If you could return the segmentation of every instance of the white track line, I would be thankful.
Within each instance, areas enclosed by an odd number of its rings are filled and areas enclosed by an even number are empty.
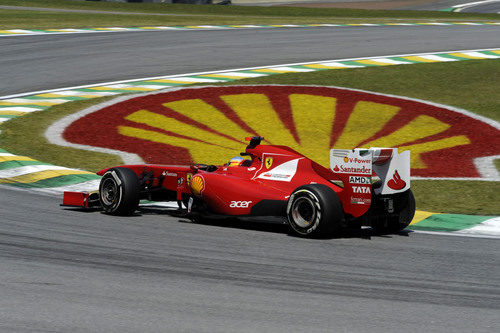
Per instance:
[[[53,170],[51,171],[64,170],[74,170],[68,168],[59,166],[51,165],[28,165],[30,166],[25,166],[9,169],[4,170],[0,170],[0,178],[10,178],[29,174],[44,171]]]
[[[442,236],[449,236],[462,237],[477,238],[496,239],[500,239],[500,235],[493,235],[473,234],[466,233],[452,232],[447,232],[427,231],[417,230],[413,230],[411,231],[415,233],[428,234]]]
[[[500,2],[500,0],[483,0],[485,1],[468,2],[470,3],[461,4],[452,6],[451,8],[462,8],[475,6],[484,4],[489,3]]]
[[[43,110],[43,108],[24,107],[14,107],[16,106],[10,107],[10,106],[8,107],[0,107],[0,111],[11,111],[22,112],[26,113],[38,111]]]

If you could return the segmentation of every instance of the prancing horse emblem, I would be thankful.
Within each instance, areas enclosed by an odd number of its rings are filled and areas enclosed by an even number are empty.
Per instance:
[[[272,166],[273,162],[273,158],[272,157],[268,157],[265,159],[265,163],[266,169],[268,169]]]

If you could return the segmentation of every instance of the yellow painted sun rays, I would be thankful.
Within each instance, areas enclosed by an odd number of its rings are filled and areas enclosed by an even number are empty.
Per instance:
[[[188,150],[193,161],[217,164],[222,163],[232,155],[237,155],[245,149],[244,137],[258,135],[265,137],[268,143],[287,145],[325,166],[329,166],[329,152],[331,145],[332,132],[337,114],[337,98],[333,97],[294,93],[287,95],[291,110],[293,129],[287,127],[267,95],[259,93],[241,93],[218,96],[232,110],[239,120],[235,122],[234,115],[230,117],[202,99],[188,99],[162,104],[165,108],[162,114],[141,109],[124,118],[136,124],[147,125],[147,129],[130,126],[120,126],[118,130],[122,135],[184,148]],[[403,150],[411,149],[412,153],[412,168],[426,168],[421,158],[421,154],[431,151],[469,144],[470,140],[464,134],[442,139],[424,141],[449,129],[450,125],[425,114],[410,120],[404,125],[381,137],[376,136],[401,110],[398,106],[361,100],[356,103],[334,145],[335,148],[356,148],[365,141],[364,147],[391,147],[398,146]],[[238,123],[244,123],[248,129],[243,128]],[[191,121],[182,121],[183,117],[187,118]],[[365,142],[373,137],[376,139]]]

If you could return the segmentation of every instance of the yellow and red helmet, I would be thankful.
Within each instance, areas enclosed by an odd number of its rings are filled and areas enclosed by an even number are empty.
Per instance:
[[[227,164],[227,166],[231,167],[236,166],[240,166],[245,160],[244,158],[237,156],[235,157],[233,157]]]

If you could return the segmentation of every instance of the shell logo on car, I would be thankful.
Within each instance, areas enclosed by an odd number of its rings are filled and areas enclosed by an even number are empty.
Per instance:
[[[193,194],[197,195],[201,195],[205,187],[205,183],[203,177],[201,176],[195,176],[191,178],[190,186],[192,190]]]
[[[328,167],[329,163],[329,149],[334,148],[351,149],[357,147],[398,147],[400,151],[411,150],[412,175],[427,177],[480,177],[476,162],[482,158],[499,154],[500,139],[499,130],[487,122],[471,114],[440,105],[399,97],[342,88],[301,86],[229,86],[216,87],[187,88],[174,91],[139,96],[108,106],[86,115],[67,126],[63,134],[65,140],[71,143],[105,148],[137,154],[147,163],[178,164],[195,162],[221,165],[244,150],[246,144],[242,138],[256,135],[265,137],[265,144],[285,145]],[[267,169],[272,167],[272,160],[264,161]]]

